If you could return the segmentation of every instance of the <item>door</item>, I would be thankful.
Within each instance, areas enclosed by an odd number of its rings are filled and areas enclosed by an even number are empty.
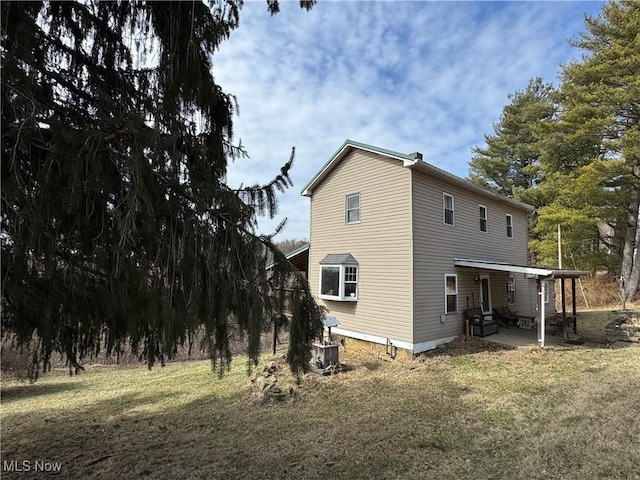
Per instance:
[[[480,305],[484,314],[490,314],[492,310],[491,308],[490,287],[490,279],[489,275],[480,275],[480,290],[479,295]]]

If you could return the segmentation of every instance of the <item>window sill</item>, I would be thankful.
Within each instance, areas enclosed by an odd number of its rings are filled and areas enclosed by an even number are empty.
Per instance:
[[[328,300],[344,302],[355,302],[359,299],[356,297],[343,297],[321,294],[318,297],[324,300]]]

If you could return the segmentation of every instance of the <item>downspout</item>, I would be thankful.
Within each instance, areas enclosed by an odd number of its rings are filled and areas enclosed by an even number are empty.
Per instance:
[[[541,280],[540,299],[540,316],[539,337],[538,341],[541,348],[544,348],[545,344],[545,318],[546,314],[545,301],[545,295],[547,286],[546,284],[546,280]]]
[[[414,218],[413,185],[414,175],[413,168],[422,160],[423,156],[420,152],[415,152],[410,155],[414,160],[403,160],[403,166],[409,168],[409,204],[410,216],[409,220],[410,264],[410,311],[411,333],[411,342],[414,346],[411,354],[415,355],[415,345],[417,344],[416,331],[415,302],[414,292],[415,290],[415,268],[414,270],[415,257]]]

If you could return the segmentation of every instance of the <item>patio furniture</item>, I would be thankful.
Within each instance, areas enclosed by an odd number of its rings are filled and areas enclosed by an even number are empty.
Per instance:
[[[493,309],[494,315],[501,324],[507,328],[511,325],[517,325],[519,318],[517,312],[512,313],[508,306],[503,307],[498,307]]]
[[[483,338],[486,336],[498,333],[499,329],[499,323],[492,313],[484,313],[480,307],[473,307],[475,308],[470,308],[465,311],[465,317],[471,327],[473,336],[477,336]]]
[[[547,319],[547,323],[552,329],[552,335],[555,335],[557,329],[560,333],[564,333],[566,328],[572,327],[574,334],[577,334],[577,315],[567,315],[563,318],[563,313],[558,313],[553,316]]]

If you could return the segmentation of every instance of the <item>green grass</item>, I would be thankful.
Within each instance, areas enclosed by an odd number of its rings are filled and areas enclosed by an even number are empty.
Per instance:
[[[332,377],[304,376],[296,399],[279,404],[264,401],[251,385],[242,357],[234,360],[232,371],[220,381],[206,362],[175,363],[149,371],[142,367],[95,366],[72,378],[63,371],[53,371],[33,385],[5,383],[2,389],[2,460],[45,460],[62,463],[62,471],[55,478],[259,479],[293,478],[514,479],[640,479],[640,401],[640,347],[616,350],[575,347],[496,349],[465,354],[460,346],[409,362],[390,361],[343,351],[341,358],[355,369]],[[2,478],[50,478],[32,471],[23,473],[2,473]],[[289,384],[294,380],[285,374],[280,381]],[[474,348],[484,343],[475,339]]]

